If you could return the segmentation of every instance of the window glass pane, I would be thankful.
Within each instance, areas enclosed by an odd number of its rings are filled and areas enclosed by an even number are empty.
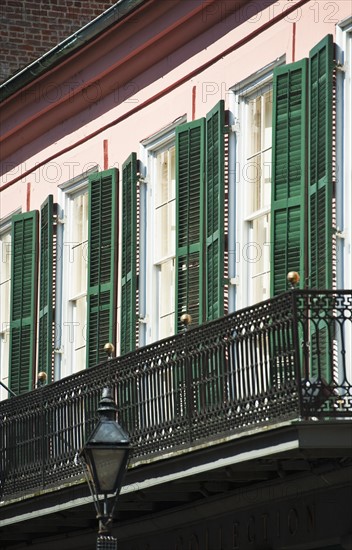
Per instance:
[[[271,177],[271,151],[272,129],[272,91],[270,90],[261,96],[251,99],[248,103],[248,113],[249,119],[248,130],[249,134],[245,172],[247,182],[249,185],[250,198],[249,203],[249,216],[252,212],[270,207]]]
[[[161,264],[159,274],[159,289],[160,293],[159,298],[159,338],[161,339],[174,334],[174,311],[175,307],[174,305],[175,289],[174,285],[175,283],[174,260],[172,259]]]
[[[269,266],[270,254],[270,214],[265,214],[252,221],[252,237],[251,246],[248,246],[247,259],[250,264],[251,285],[252,287],[253,303],[255,303],[269,298],[270,292],[270,270]]]
[[[174,334],[175,284],[175,272],[174,267],[175,263],[176,215],[175,184],[175,145],[173,144],[155,153],[155,171],[152,178],[153,187],[155,196],[153,228],[154,258],[154,269],[156,289],[156,297],[153,303],[153,307],[158,317],[158,333],[153,334],[155,338],[161,339]]]
[[[272,90],[264,94],[264,123],[263,144],[263,149],[271,147],[272,141]]]
[[[88,231],[88,193],[87,193],[74,197],[72,207],[72,244],[70,262],[71,260],[71,280],[72,284],[71,293],[71,297],[81,294],[82,292],[86,293],[87,285],[87,253]]]
[[[155,200],[155,206],[158,207],[174,199],[175,197],[175,146],[171,146],[170,148],[164,151],[160,152],[156,155],[156,177]]]
[[[156,229],[155,234],[155,252],[157,261],[169,256],[173,256],[175,253],[175,201],[172,201],[156,209],[155,214],[155,225]]]
[[[156,197],[155,202],[155,232],[153,236],[155,240],[155,261],[158,262],[167,257],[174,256],[175,252],[175,145],[161,152],[156,155],[156,166],[155,193]]]
[[[250,131],[249,136],[250,140],[249,149],[249,157],[261,150],[261,126],[262,122],[261,117],[261,97],[258,97],[249,101],[249,109]]]
[[[8,232],[2,235],[0,244],[1,248],[0,257],[0,316],[1,322],[0,333],[4,330],[4,325],[10,321],[10,290],[11,268],[11,233]]]
[[[73,308],[74,330],[74,338],[73,342],[74,356],[74,371],[85,369],[85,357],[86,335],[86,320],[87,310],[86,297],[84,296],[75,301]]]
[[[8,386],[9,345],[10,309],[11,274],[11,232],[2,233],[0,243],[0,379]],[[4,388],[0,387],[0,399],[8,399],[8,393]]]

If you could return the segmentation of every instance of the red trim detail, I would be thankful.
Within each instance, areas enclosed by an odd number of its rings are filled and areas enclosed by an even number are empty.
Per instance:
[[[109,165],[108,152],[108,140],[105,139],[103,142],[103,146],[104,164],[104,170],[107,170]]]
[[[27,182],[26,200],[26,211],[28,212],[30,211],[30,207],[31,189],[31,183],[29,182]]]
[[[192,120],[195,120],[196,110],[196,86],[193,86],[192,91]]]
[[[293,22],[292,35],[292,62],[295,62],[295,57],[296,39],[296,22]]]

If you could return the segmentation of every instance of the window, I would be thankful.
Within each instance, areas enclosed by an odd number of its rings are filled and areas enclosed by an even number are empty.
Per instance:
[[[273,70],[285,61],[282,57],[236,86],[232,102],[234,115],[234,145],[236,164],[236,197],[237,211],[236,220],[231,220],[231,224],[236,225],[236,244],[232,245],[235,251],[230,268],[232,276],[236,274],[236,309],[262,301],[270,297],[271,190],[272,182],[271,160],[272,156]]]
[[[187,123],[179,119],[158,134],[142,142],[146,171],[145,179],[141,178],[139,164],[136,153],[132,153],[123,165],[122,186],[122,254],[120,338],[121,354],[135,349],[140,337],[142,341],[154,341],[182,330],[183,326],[180,320],[183,313],[191,314],[193,325],[222,316],[227,310],[227,251],[225,245],[228,221],[228,192],[226,163],[227,159],[227,133],[225,125],[224,101],[220,101],[204,118]],[[141,324],[147,325],[147,336],[143,340],[143,330]]]
[[[302,287],[331,289],[333,284],[333,213],[334,177],[332,152],[334,135],[333,98],[334,49],[332,36],[328,35],[310,51],[309,58],[276,69],[274,73],[273,129],[272,212],[271,292],[275,295],[287,289],[286,275],[290,271],[296,271],[300,273]]]
[[[63,315],[63,337],[64,354],[61,375],[67,375],[82,370],[86,363],[86,330],[87,308],[87,281],[88,259],[88,187],[86,179],[84,184],[78,185],[74,191],[66,191],[65,206],[65,221],[63,255],[65,289],[64,300],[65,305]]]
[[[7,387],[9,384],[9,372],[8,368],[9,360],[10,315],[10,303],[11,281],[11,237],[10,220],[4,220],[1,225],[0,230],[0,379]],[[8,392],[2,387],[0,387],[0,400],[8,398]]]
[[[225,245],[227,234],[228,198],[226,161],[227,157],[225,117],[224,103],[222,99],[207,115],[205,119],[196,120],[179,126],[176,132],[176,311],[175,327],[177,332],[183,329],[180,319],[183,313],[190,314],[194,325],[220,317],[226,312],[227,296],[227,251]]]
[[[123,164],[123,223],[122,232],[123,238],[122,259],[121,340],[122,353],[128,351],[139,345],[158,340],[174,334],[175,328],[175,244],[176,222],[175,213],[176,209],[175,186],[175,130],[186,118],[181,117],[142,142],[141,153],[143,165],[133,155]],[[126,283],[127,279],[135,289],[130,300],[126,297]],[[131,204],[135,212],[130,217],[124,210]],[[136,160],[131,170],[136,174],[134,180],[130,177],[131,158]],[[135,264],[131,266],[131,275],[126,265],[130,263],[129,258],[136,258]],[[129,308],[128,303],[132,304],[132,312]],[[141,167],[145,170],[142,178]],[[129,248],[136,251],[130,253]],[[133,181],[131,186],[127,181]]]
[[[328,35],[311,50],[308,58],[276,69],[274,73],[273,132],[272,237],[271,274],[271,290],[274,295],[287,290],[286,274],[290,271],[298,271],[300,275],[300,286],[315,289],[332,289],[335,276],[334,240],[333,236],[335,220],[335,181],[333,151],[335,147],[335,119],[333,98],[334,88],[334,48],[332,35]],[[333,374],[330,367],[333,354],[329,329],[323,318],[310,327],[311,375],[330,382]]]
[[[10,331],[8,360],[9,368],[9,387],[16,395],[31,390],[36,385],[36,371],[44,371],[47,375],[47,381],[51,382],[53,378],[55,326],[54,312],[55,292],[56,246],[56,215],[52,195],[49,195],[41,206],[40,211],[35,210],[21,214],[15,214],[11,219],[11,281],[10,304]]]
[[[63,200],[65,211],[63,245],[63,264],[64,275],[63,294],[64,310],[62,315],[63,337],[63,360],[60,374],[64,376],[94,365],[106,359],[106,355],[103,348],[106,343],[111,342],[116,346],[117,247],[118,205],[118,174],[116,169],[99,172],[93,171],[63,186],[64,196]]]
[[[245,177],[244,185],[248,186],[249,196],[246,223],[246,232],[248,241],[242,250],[247,264],[249,291],[249,304],[256,303],[269,298],[270,294],[270,209],[271,187],[271,156],[272,134],[272,89],[265,91],[261,89],[258,95],[256,94],[246,100],[247,120],[246,127],[248,131],[244,171]]]
[[[157,318],[157,325],[154,330],[157,339],[161,339],[174,334],[175,322],[175,234],[176,230],[175,207],[175,147],[174,143],[158,151],[153,158],[153,166],[155,173],[155,181],[154,217],[155,222],[154,259],[155,291]]]

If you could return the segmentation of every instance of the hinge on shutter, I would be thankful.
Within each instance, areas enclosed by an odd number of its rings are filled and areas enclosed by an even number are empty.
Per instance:
[[[343,230],[341,230],[337,228],[336,233],[336,237],[341,239],[345,239],[347,236],[347,232]]]
[[[146,183],[144,176],[139,172],[137,172],[136,176],[137,175],[138,184],[139,183]]]
[[[54,235],[57,235],[57,228],[60,221],[58,211],[59,213],[59,208],[58,203],[53,203],[53,231]]]
[[[235,118],[234,124],[231,125],[231,131],[237,134],[240,133],[240,123],[239,119]]]
[[[238,286],[239,284],[239,276],[235,276],[237,277],[232,277],[228,279],[226,279],[226,283],[231,285],[234,286]]]
[[[138,322],[139,320],[139,323],[143,324],[147,324],[148,322],[148,317],[147,315],[143,317],[139,317]]]
[[[335,66],[336,70],[339,71],[346,73],[346,70],[347,72],[346,64],[344,64],[339,61],[338,61]]]

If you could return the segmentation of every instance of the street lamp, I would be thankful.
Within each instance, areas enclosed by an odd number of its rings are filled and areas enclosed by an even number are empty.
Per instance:
[[[103,388],[102,397],[97,410],[100,416],[97,424],[80,453],[89,487],[95,506],[99,523],[99,529],[97,543],[97,550],[117,550],[117,541],[111,534],[111,529],[114,512],[126,469],[131,448],[128,434],[123,430],[116,420],[116,414],[117,408],[110,388]],[[108,495],[113,495],[112,501],[108,501]],[[98,495],[104,495],[101,500]]]

